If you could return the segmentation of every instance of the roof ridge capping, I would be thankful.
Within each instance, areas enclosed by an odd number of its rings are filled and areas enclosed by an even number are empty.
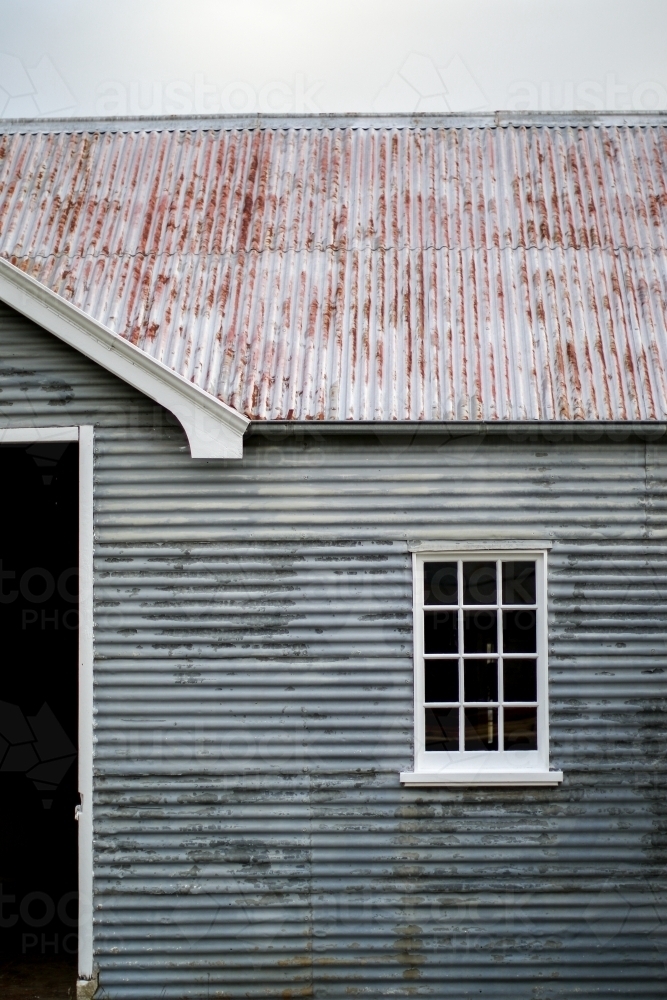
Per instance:
[[[6,260],[0,257],[0,299],[20,313],[140,391],[173,413],[185,430],[193,459],[240,459],[243,455],[243,435],[249,423],[249,419],[110,330]]]
[[[11,119],[0,120],[0,134],[58,132],[156,131],[223,130],[240,130],[255,129],[276,130],[292,128],[311,129],[344,128],[462,128],[552,127],[667,126],[667,111],[629,111],[616,112],[571,110],[555,112],[517,111],[499,111],[479,114],[461,113],[353,113],[229,115],[162,116],[148,117],[90,117]]]

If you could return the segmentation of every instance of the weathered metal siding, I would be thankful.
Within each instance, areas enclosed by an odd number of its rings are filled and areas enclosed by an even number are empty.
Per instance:
[[[0,135],[0,254],[121,335],[246,415],[259,419],[470,420],[523,419],[664,419],[667,415],[667,130],[664,125],[453,127],[328,127],[315,120],[311,127],[195,128],[170,122],[141,131],[73,131],[77,126],[52,125],[53,132]]]
[[[104,995],[111,998],[396,996],[544,998],[663,997],[667,963],[667,756],[665,752],[667,583],[667,447],[658,427],[652,441],[620,433],[615,443],[584,428],[562,441],[519,428],[512,440],[475,436],[286,437],[274,428],[249,438],[243,463],[193,463],[182,431],[156,417],[161,411],[53,339],[3,310],[0,321],[2,423],[84,419],[96,422],[96,661],[95,944]],[[555,540],[549,571],[552,762],[566,772],[558,789],[413,789],[400,787],[397,773],[412,766],[411,581],[406,539],[483,531],[491,524],[512,534],[536,533]]]

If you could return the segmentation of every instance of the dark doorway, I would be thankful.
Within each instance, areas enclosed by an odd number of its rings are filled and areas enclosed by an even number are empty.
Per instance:
[[[66,442],[0,445],[0,830],[0,978],[5,996],[74,996],[77,948],[77,825],[73,814],[77,803],[78,652],[78,444]],[[53,984],[50,993],[38,992],[39,980]]]

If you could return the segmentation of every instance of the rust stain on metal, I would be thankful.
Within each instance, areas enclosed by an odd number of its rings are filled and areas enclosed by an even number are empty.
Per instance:
[[[550,126],[537,123],[503,128],[400,125],[237,128],[90,132],[67,130],[0,135],[0,254],[160,361],[255,419],[664,419],[667,415],[667,128],[660,126]]]

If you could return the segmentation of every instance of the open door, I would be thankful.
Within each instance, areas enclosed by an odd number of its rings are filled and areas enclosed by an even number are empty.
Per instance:
[[[0,445],[0,841],[0,994],[9,996],[76,996],[78,937],[78,830],[74,809],[79,803],[77,766],[79,694],[79,443],[75,441],[25,441]]]

